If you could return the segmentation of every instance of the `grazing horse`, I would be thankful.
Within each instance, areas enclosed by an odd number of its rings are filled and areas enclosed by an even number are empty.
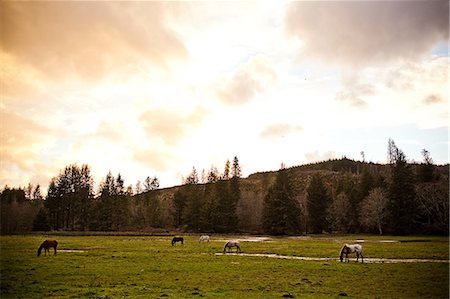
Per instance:
[[[202,242],[210,242],[210,237],[207,235],[202,235],[201,237],[200,235],[199,242],[199,243]]]
[[[50,256],[50,251],[49,251],[52,246],[54,249],[54,253],[56,256],[57,250],[57,246],[58,242],[55,240],[45,240],[40,246],[37,253],[37,256],[40,256],[42,249],[44,249],[44,255],[46,256],[47,251],[48,252]]]
[[[357,258],[356,262],[358,262],[359,257],[361,257],[363,263],[362,247],[363,246],[359,244],[351,245],[345,244],[341,251],[340,256],[340,260],[342,263],[344,254],[345,254],[346,260],[348,263],[349,261],[348,254],[355,253],[356,253]]]
[[[240,243],[239,241],[228,241],[225,245],[223,251],[225,254],[227,247],[228,249],[228,251],[232,251],[232,247],[236,247],[236,252],[241,252]]]
[[[175,237],[172,239],[172,243],[171,241],[172,246],[176,245],[176,242],[181,242],[181,244],[185,244],[183,243],[184,241],[183,237]]]

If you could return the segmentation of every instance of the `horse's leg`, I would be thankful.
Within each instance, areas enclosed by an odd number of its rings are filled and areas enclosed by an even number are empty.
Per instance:
[[[55,245],[54,250],[54,254],[56,255],[57,254],[56,247]]]

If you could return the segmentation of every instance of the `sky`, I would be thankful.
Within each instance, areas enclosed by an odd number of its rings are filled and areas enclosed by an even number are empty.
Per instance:
[[[110,172],[114,175],[121,174],[127,185],[133,185],[149,176],[159,178],[161,187],[179,186],[194,166],[199,172],[216,167],[222,172],[226,161],[238,157],[244,177],[259,171],[278,170],[281,164],[292,166],[346,156],[361,161],[363,151],[366,162],[386,163],[388,138],[392,138],[410,161],[422,161],[421,149],[428,149],[435,164],[448,163],[449,89],[449,1],[420,1],[354,1],[162,2],[154,1],[124,2],[90,1],[0,2],[0,186],[40,185],[45,189],[51,179],[69,164],[88,164],[97,184]]]

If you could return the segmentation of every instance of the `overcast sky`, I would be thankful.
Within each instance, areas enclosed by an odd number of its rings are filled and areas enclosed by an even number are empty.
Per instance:
[[[392,138],[410,160],[421,161],[421,149],[427,149],[436,164],[448,163],[448,141],[449,107],[448,68],[449,10],[448,1],[331,1],[286,2],[278,1],[250,2],[20,2],[1,1],[0,6],[0,64],[1,68],[0,137],[0,186],[23,186],[30,182],[46,188],[50,179],[68,164],[89,164],[97,184],[111,171],[115,175],[121,173],[127,185],[157,175],[163,187],[178,185],[193,167],[209,170],[213,164],[222,172],[226,161],[238,156],[244,176],[258,171],[277,170],[282,162],[290,166],[345,156],[359,161],[363,150],[367,161],[386,163],[388,138]]]

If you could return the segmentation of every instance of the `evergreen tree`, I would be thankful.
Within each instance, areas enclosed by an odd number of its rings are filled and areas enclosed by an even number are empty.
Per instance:
[[[144,196],[146,211],[146,215],[148,220],[148,224],[152,227],[159,227],[161,222],[160,219],[160,204],[155,192],[146,192]]]
[[[330,196],[326,187],[323,182],[321,175],[313,175],[311,181],[307,190],[307,203],[308,209],[309,227],[309,231],[313,233],[321,233],[329,229],[328,221],[327,216],[327,212],[331,201]]]
[[[220,178],[220,176],[219,172],[216,167],[212,166],[211,167],[211,168],[207,175],[206,183],[213,183],[217,182]]]
[[[58,191],[57,180],[56,178],[52,178],[49,184],[46,199],[44,204],[45,208],[49,211],[50,224],[52,229],[57,229],[61,227],[62,212],[63,208]]]
[[[402,151],[396,148],[396,155],[392,166],[391,181],[388,190],[388,204],[389,216],[388,227],[391,232],[397,234],[402,234],[413,233],[416,227],[415,218],[417,215],[417,211],[415,198],[414,175],[411,166],[407,163],[406,158]]]
[[[184,181],[185,186],[183,193],[186,199],[182,217],[183,222],[189,230],[194,231],[199,231],[201,227],[201,221],[200,216],[203,203],[202,189],[198,186],[199,180],[198,175],[194,166],[191,172],[188,176]]]
[[[233,160],[232,169],[232,177],[241,177],[242,173],[241,167],[239,163],[238,157],[236,155]]]
[[[215,231],[215,227],[217,211],[217,204],[216,187],[214,182],[204,184],[203,195],[203,199],[204,199],[202,207],[200,209],[200,227],[202,231],[209,232]]]
[[[223,233],[234,232],[238,229],[238,219],[236,211],[237,205],[241,197],[239,180],[241,175],[241,169],[239,163],[238,158],[234,156],[231,172],[232,177],[229,180],[229,161],[226,163],[224,175],[222,176],[222,180],[217,181],[215,184],[216,201],[215,202],[215,216],[213,220],[214,231]]]
[[[112,195],[112,201],[113,199],[112,208],[112,229],[117,231],[126,228],[129,222],[129,213],[130,215],[129,206],[129,200],[127,196],[124,184],[124,180],[119,172],[116,179],[115,186],[115,191]]]
[[[420,182],[431,182],[434,178],[434,170],[433,161],[431,157],[429,152],[425,149],[422,150],[423,159],[423,163],[420,164],[418,171],[418,177]]]
[[[263,228],[266,233],[277,235],[288,234],[299,234],[301,226],[300,211],[299,205],[296,200],[291,179],[286,168],[284,168],[279,170],[275,182],[269,190],[265,198],[263,210]]]
[[[224,168],[224,172],[222,177],[224,180],[228,180],[230,177],[230,162],[231,161],[227,160]]]
[[[230,189],[232,180],[220,180],[215,184],[216,188],[217,208],[216,212],[216,216],[214,222],[215,231],[222,233],[229,232],[233,232],[237,230],[238,219],[236,213],[236,206],[237,200],[235,196],[240,196],[237,194],[232,195]]]
[[[199,184],[190,184],[185,187],[186,193],[186,206],[184,210],[183,219],[184,224],[186,225],[189,230],[197,232],[201,229],[201,221],[200,217],[201,211],[204,201],[202,189]]]
[[[198,184],[199,182],[198,174],[196,169],[197,168],[193,167],[191,172],[186,179],[185,179],[183,183],[188,185],[189,184]]]
[[[95,225],[95,229],[108,231],[113,229],[113,219],[114,203],[113,196],[116,194],[115,179],[110,171],[109,171],[104,181],[100,185],[100,194],[98,203],[98,207],[96,210],[97,214],[96,218],[97,222]]]
[[[33,224],[33,231],[49,231],[50,229],[50,224],[49,224],[46,211],[44,209],[40,209],[38,213],[34,219]]]
[[[173,201],[174,209],[174,211],[175,227],[179,227],[182,226],[185,207],[187,203],[187,197],[185,193],[180,189],[174,193]]]
[[[54,229],[64,228],[73,230],[80,228],[84,230],[90,219],[89,215],[93,198],[93,180],[90,174],[90,169],[88,165],[82,165],[81,168],[74,164],[65,167],[58,176],[52,179],[49,186],[45,207],[49,210],[51,224]],[[41,191],[35,190],[33,197],[38,197]]]
[[[158,189],[160,184],[159,180],[156,176],[152,178],[151,178],[148,176],[144,181],[144,192],[147,192]]]

